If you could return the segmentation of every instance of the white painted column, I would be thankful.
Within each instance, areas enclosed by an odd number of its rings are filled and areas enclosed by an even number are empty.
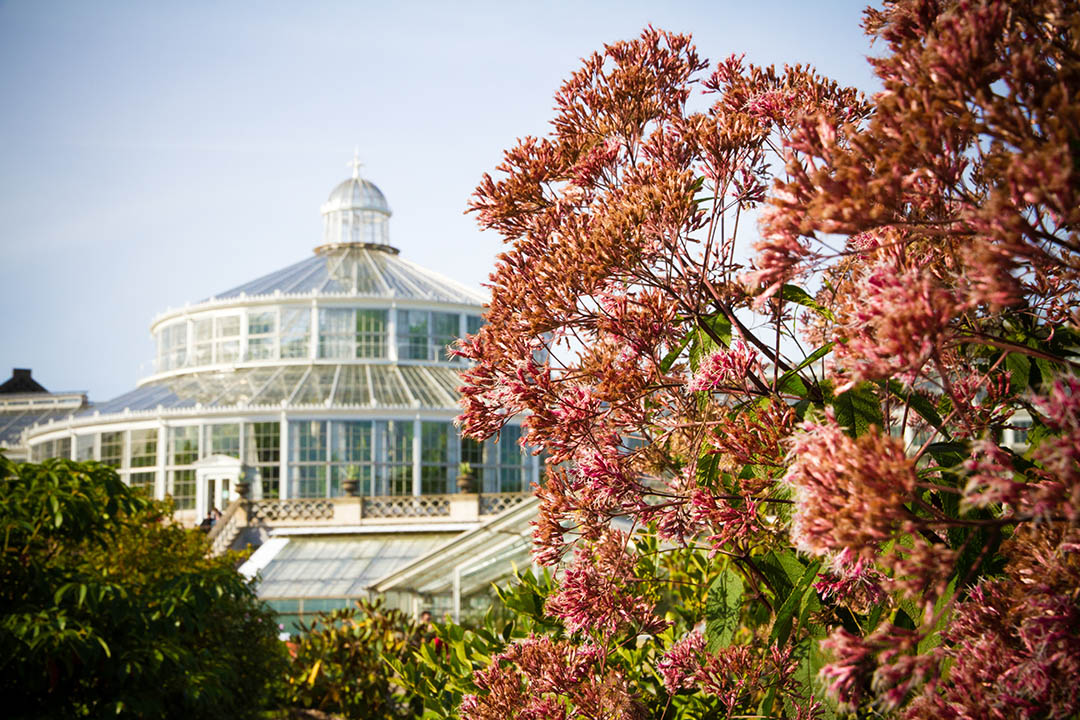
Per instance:
[[[422,491],[421,476],[421,460],[422,456],[421,451],[421,429],[423,429],[418,415],[413,422],[413,495],[419,497]]]
[[[167,484],[167,475],[166,466],[169,447],[168,426],[159,416],[157,427],[158,438],[157,443],[157,452],[156,475],[154,492],[154,496],[159,500],[164,500]]]
[[[318,310],[317,302],[313,299],[311,303],[311,308],[309,342],[309,351],[308,356],[310,360],[315,360],[318,356],[319,335]]]
[[[387,357],[390,362],[397,362],[398,358],[397,331],[397,313],[396,304],[392,303],[388,311],[387,322]]]
[[[288,471],[289,441],[289,426],[286,411],[282,409],[279,420],[280,424],[279,437],[280,446],[279,451],[279,495],[280,499],[287,499],[289,494]]]

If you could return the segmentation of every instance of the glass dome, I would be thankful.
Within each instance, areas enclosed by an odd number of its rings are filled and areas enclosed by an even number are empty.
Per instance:
[[[378,187],[369,181],[355,176],[342,182],[332,190],[326,203],[321,207],[324,214],[335,211],[350,210],[368,210],[381,213],[388,217],[392,214],[384,195]]]
[[[327,201],[321,208],[324,220],[323,243],[319,249],[344,245],[358,245],[389,249],[388,222],[392,214],[384,196],[376,185],[359,177],[355,169],[353,177],[344,181],[334,188]]]

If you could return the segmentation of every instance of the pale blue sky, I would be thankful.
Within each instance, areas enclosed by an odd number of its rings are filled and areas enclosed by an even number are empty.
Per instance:
[[[366,176],[382,188],[393,210],[391,241],[408,258],[476,287],[486,279],[501,242],[462,214],[474,186],[519,136],[544,132],[555,90],[583,56],[613,40],[635,37],[645,24],[693,34],[701,55],[715,61],[735,51],[758,63],[809,63],[842,82],[871,91],[877,88],[864,58],[872,51],[859,26],[864,2],[489,2],[69,2],[0,0],[0,300],[5,311],[0,329],[0,383],[14,367],[29,367],[49,390],[83,389],[100,402],[130,389],[149,371],[153,350],[148,331],[151,318],[168,307],[191,303],[307,257],[321,238],[319,207],[335,184],[346,177],[354,145],[359,145]]]

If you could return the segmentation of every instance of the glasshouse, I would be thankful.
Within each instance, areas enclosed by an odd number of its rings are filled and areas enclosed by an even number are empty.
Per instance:
[[[159,498],[171,497],[179,520],[194,525],[213,518],[215,547],[262,543],[248,567],[262,572],[262,596],[307,600],[309,609],[332,607],[344,598],[361,596],[382,577],[395,574],[394,591],[409,590],[406,566],[465,533],[480,532],[493,520],[516,512],[523,518],[512,553],[525,553],[530,485],[540,478],[540,459],[520,448],[520,427],[512,421],[497,438],[480,443],[459,436],[452,422],[457,410],[460,361],[449,354],[447,345],[480,326],[485,296],[402,257],[389,238],[390,207],[378,187],[359,175],[357,163],[352,176],[335,187],[322,207],[323,235],[309,258],[196,303],[158,315],[149,327],[156,344],[154,371],[133,390],[110,401],[86,405],[28,428],[23,438],[33,460],[59,456],[110,463],[130,485],[145,487]],[[463,568],[449,568],[441,584],[425,574],[426,591],[412,595],[413,607],[461,603]],[[486,568],[494,558],[473,552],[469,559]]]

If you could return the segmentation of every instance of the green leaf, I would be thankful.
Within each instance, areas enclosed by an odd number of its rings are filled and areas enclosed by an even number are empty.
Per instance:
[[[816,577],[821,562],[815,561],[804,572],[777,612],[770,637],[771,641],[778,645],[786,643],[792,628],[792,623],[795,613],[803,604],[803,599]]]
[[[797,286],[789,284],[782,285],[780,294],[782,298],[813,310],[820,315],[828,320],[833,321],[835,320],[833,313],[827,308],[821,305],[803,289]]]
[[[661,371],[666,373],[670,370],[672,366],[693,338],[694,332],[688,332],[684,337],[677,347],[674,348],[664,356],[661,362]]]
[[[955,468],[965,461],[969,456],[969,447],[967,443],[951,442],[938,442],[927,445],[927,452],[942,468]]]
[[[1029,386],[1031,373],[1031,362],[1029,357],[1021,353],[1008,353],[1005,358],[1004,364],[1006,369],[1010,372],[1010,389],[1015,392],[1020,393],[1024,392]]]
[[[778,554],[773,550],[765,555],[754,559],[759,568],[769,581],[778,598],[786,598],[790,593],[805,571],[805,567],[798,559],[793,551],[788,551]]]
[[[950,435],[935,407],[927,398],[911,389],[907,388],[896,380],[890,380],[884,386],[889,392],[907,405],[928,423],[941,433],[944,438],[949,439]]]
[[[742,596],[744,592],[744,585],[741,577],[729,567],[715,580],[709,590],[705,609],[706,623],[706,638],[708,649],[714,651],[730,644],[739,626]]]
[[[943,612],[943,608],[950,602],[955,592],[957,577],[954,575],[943,594],[937,600],[934,607],[934,613],[937,619],[934,625],[918,644],[918,653],[922,654],[940,645],[941,641],[941,632],[947,623],[949,613]]]
[[[834,397],[832,404],[837,422],[846,429],[852,437],[858,437],[865,434],[871,424],[883,428],[883,416],[873,385],[868,383],[862,383],[855,387]]]
[[[799,372],[825,356],[832,350],[834,344],[830,342],[818,348],[795,367],[788,371],[778,378],[777,387],[778,392],[791,394],[801,398],[806,398],[808,390]]]

